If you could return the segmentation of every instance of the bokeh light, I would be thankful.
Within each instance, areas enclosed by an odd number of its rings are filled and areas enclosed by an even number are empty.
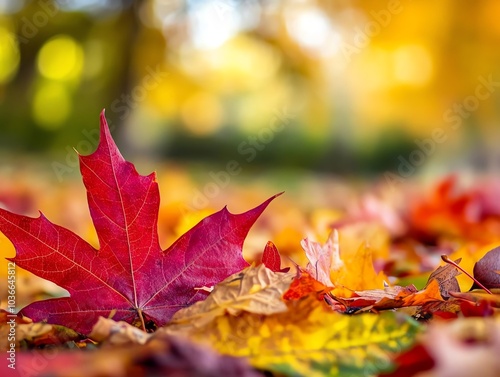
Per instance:
[[[475,96],[476,87],[486,80],[491,88],[475,109],[461,114],[461,125],[428,161],[439,160],[445,168],[456,165],[454,154],[459,149],[464,160],[477,161],[477,154],[495,155],[491,142],[500,136],[498,104],[500,93],[495,84],[500,76],[500,28],[495,18],[498,8],[497,0],[485,0],[473,6],[466,2],[388,2],[380,0],[361,2],[299,0],[295,1],[231,0],[145,0],[140,2],[81,0],[68,3],[50,0],[45,3],[0,1],[0,117],[5,148],[37,148],[48,153],[64,150],[68,142],[80,140],[82,133],[95,121],[95,114],[106,108],[110,122],[124,129],[121,133],[129,149],[142,154],[191,160],[205,153],[215,160],[233,159],[237,144],[269,125],[277,112],[287,109],[294,113],[291,123],[256,160],[305,168],[342,172],[397,169],[400,154],[410,154],[417,138],[428,138],[436,126],[447,127],[446,112]]]
[[[182,118],[186,125],[187,129],[197,136],[204,136],[212,134],[222,126],[223,118],[223,111],[221,107],[220,102],[217,97],[209,93],[204,92],[200,92],[194,94],[186,100],[182,107]]]
[[[428,83],[432,76],[433,72],[433,68],[432,57],[425,47],[418,45],[406,45],[398,48],[394,54],[394,72],[396,80],[404,84],[419,86],[422,86]]]
[[[69,36],[63,35],[59,35],[47,41],[40,50],[38,56],[38,67],[40,74],[49,79],[66,81],[76,79],[80,77],[84,63],[84,55],[83,50],[79,43]]]
[[[339,32],[335,31],[327,15],[318,8],[310,6],[306,5],[297,7],[292,7],[286,14],[286,25],[291,37],[295,39],[303,49],[315,56],[320,57],[330,56],[339,52],[342,44],[342,37]]]

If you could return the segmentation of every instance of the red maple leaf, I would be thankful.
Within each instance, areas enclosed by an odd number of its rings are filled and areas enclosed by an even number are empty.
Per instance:
[[[22,309],[21,313],[35,320],[64,325],[87,335],[99,316],[107,317],[112,313],[115,320],[123,320],[151,328],[165,324],[176,311],[204,298],[205,294],[194,288],[213,285],[249,265],[242,257],[242,246],[250,228],[276,195],[250,211],[234,216],[226,208],[204,219],[163,252],[158,241],[157,224],[160,197],[155,173],[145,176],[139,175],[132,164],[123,158],[111,137],[103,111],[101,115],[100,141],[97,150],[89,156],[79,156],[81,173],[86,188],[90,213],[98,236],[100,249],[96,249],[70,230],[52,223],[41,214],[37,219],[19,215],[0,209],[0,229],[16,247],[16,257],[12,259],[17,265],[64,288],[70,293],[70,297],[52,299],[35,302]]]

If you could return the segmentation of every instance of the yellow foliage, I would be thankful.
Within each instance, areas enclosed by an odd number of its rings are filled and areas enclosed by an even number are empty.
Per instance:
[[[415,322],[407,317],[398,317],[395,313],[387,312],[376,314],[369,313],[353,316],[343,315],[333,311],[315,298],[309,297],[302,300],[288,302],[288,311],[267,316],[244,312],[237,316],[227,314],[216,318],[211,322],[202,327],[183,328],[182,333],[194,340],[211,346],[221,353],[239,357],[248,357],[254,367],[294,376],[308,376],[312,377],[353,375],[366,376],[373,375],[390,364],[388,351],[399,351],[411,345],[418,326]],[[180,332],[167,328],[167,332],[178,334]]]
[[[226,315],[218,317],[202,328],[192,327],[182,332],[195,341],[207,344],[224,354],[241,357],[248,357],[254,367],[295,376],[344,376],[348,373],[365,373],[364,376],[369,376],[388,366],[390,362],[387,351],[400,351],[413,343],[414,335],[418,329],[418,325],[406,317],[397,317],[395,313],[365,314],[354,316],[347,316],[332,311],[314,298],[307,298],[303,300],[288,302],[288,312],[264,316],[245,312],[237,316]],[[179,333],[167,329],[167,332]]]
[[[389,281],[383,272],[376,273],[373,264],[372,249],[366,244],[362,244],[359,248],[356,253],[344,259],[343,266],[337,271],[331,271],[331,279],[335,286],[332,292],[333,295],[340,297],[352,297],[353,291],[357,291],[372,289],[382,289],[384,286],[384,281]]]

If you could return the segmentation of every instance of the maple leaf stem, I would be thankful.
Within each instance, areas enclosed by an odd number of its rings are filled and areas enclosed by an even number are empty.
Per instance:
[[[139,308],[137,312],[141,322],[143,332],[147,332],[144,319],[143,314],[141,309],[140,310]]]
[[[456,268],[462,272],[466,275],[476,283],[489,294],[492,294],[492,292],[476,279],[461,267],[456,263],[450,259],[445,255],[441,255],[441,259],[445,262],[452,265]]]

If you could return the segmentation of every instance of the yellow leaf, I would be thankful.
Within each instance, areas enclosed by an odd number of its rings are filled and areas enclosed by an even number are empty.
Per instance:
[[[379,314],[368,313],[354,316],[347,316],[334,312],[313,297],[307,299],[288,302],[288,311],[267,316],[244,312],[237,316],[226,315],[217,317],[211,322],[200,328],[192,327],[183,331],[166,328],[167,332],[176,334],[183,333],[195,341],[209,345],[224,354],[240,357],[247,357],[254,367],[293,376],[321,377],[326,376],[371,376],[390,365],[388,351],[400,351],[412,344],[419,325],[408,317],[398,317],[396,313],[386,312]]]
[[[377,274],[373,266],[372,249],[366,244],[362,244],[358,250],[351,258],[344,260],[344,265],[340,270],[331,272],[331,280],[333,281],[335,288],[332,292],[333,295],[340,297],[351,297],[355,290],[384,289],[384,281],[388,280],[383,271]]]
[[[355,290],[384,289],[384,281],[388,280],[383,272],[376,274],[373,264],[373,256],[372,249],[364,242],[354,254],[349,250],[346,252],[340,249],[340,245],[338,232],[334,229],[331,233],[326,243],[322,244],[312,241],[307,238],[303,240],[301,244],[309,261],[306,269],[309,274],[324,285],[335,287],[331,293],[338,297],[352,297]]]

